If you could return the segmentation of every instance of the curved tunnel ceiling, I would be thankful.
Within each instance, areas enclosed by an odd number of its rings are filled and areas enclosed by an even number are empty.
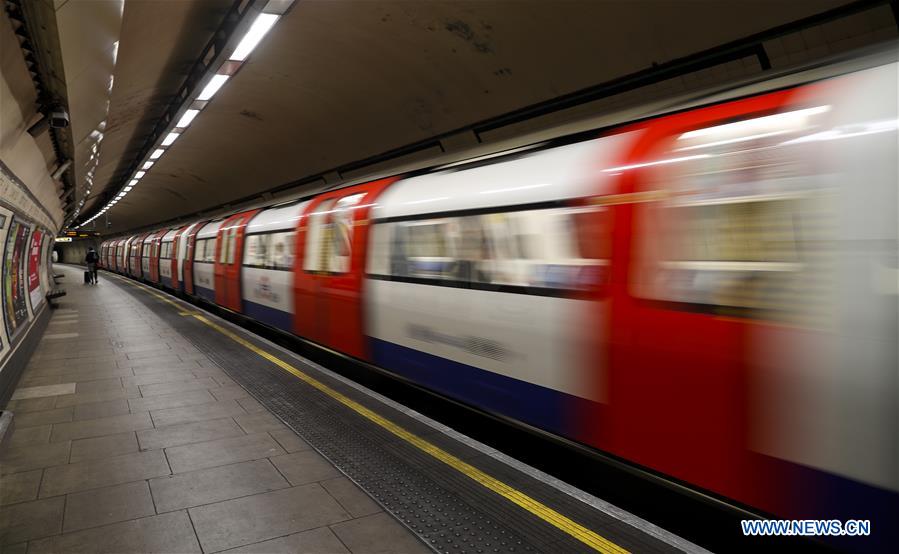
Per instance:
[[[239,71],[131,194],[108,212],[109,228],[98,218],[97,230],[116,232],[144,226],[214,206],[532,104],[832,8],[845,1],[808,0],[777,4],[777,9],[759,9],[758,2],[546,2],[332,2],[299,0],[270,32]],[[151,125],[193,61],[222,17],[222,2],[156,2],[126,0],[109,121],[95,190],[117,178],[136,152],[138,131]],[[87,202],[85,214],[99,207]]]

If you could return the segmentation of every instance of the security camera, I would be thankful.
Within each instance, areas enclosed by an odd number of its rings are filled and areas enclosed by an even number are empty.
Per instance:
[[[49,117],[49,123],[51,127],[56,128],[66,128],[69,124],[69,114],[64,110],[52,111]]]

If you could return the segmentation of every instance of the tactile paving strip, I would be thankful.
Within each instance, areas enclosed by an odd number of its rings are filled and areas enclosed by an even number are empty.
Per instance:
[[[142,301],[169,323],[306,441],[373,497],[390,513],[415,533],[437,553],[534,552],[595,552],[591,548],[414,447],[410,447],[397,437],[217,331],[190,317],[186,317],[144,294],[137,294]],[[623,548],[637,552],[667,552],[676,550],[667,544],[603,513],[592,511],[581,523],[599,532]],[[420,436],[436,432],[433,428],[371,398],[295,358],[290,358],[291,363],[316,379]],[[266,350],[271,348],[249,334],[240,332],[245,339]],[[587,506],[576,502],[580,508],[577,512],[590,512]],[[468,448],[456,443],[455,450]],[[571,500],[565,497],[562,504],[569,504]]]

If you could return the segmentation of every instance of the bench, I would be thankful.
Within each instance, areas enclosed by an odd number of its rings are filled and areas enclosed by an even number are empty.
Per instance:
[[[61,288],[54,288],[49,291],[46,295],[46,297],[51,307],[55,309],[56,305],[53,301],[55,299],[66,295],[66,291]]]

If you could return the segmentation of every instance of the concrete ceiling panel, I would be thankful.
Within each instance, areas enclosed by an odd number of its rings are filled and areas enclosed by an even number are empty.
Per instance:
[[[109,212],[114,230],[140,226],[231,201],[294,180],[633,72],[844,4],[847,0],[800,0],[775,4],[713,0],[617,2],[571,1],[388,2],[307,0],[296,2],[254,51],[250,58],[128,197]],[[98,182],[121,179],[125,163],[136,154],[136,139],[153,121],[183,77],[221,16],[221,3],[126,1],[121,46],[107,134]]]

